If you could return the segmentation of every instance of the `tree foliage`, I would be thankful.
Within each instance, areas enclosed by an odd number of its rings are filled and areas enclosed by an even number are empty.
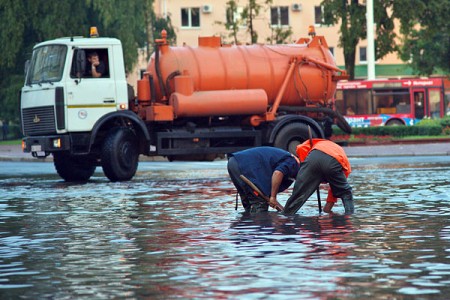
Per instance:
[[[272,2],[272,0],[264,0],[262,5],[259,1],[255,0],[248,0],[248,5],[245,6],[242,12],[241,16],[243,20],[245,20],[247,27],[247,31],[249,32],[251,39],[251,44],[253,44],[257,43],[258,39],[258,34],[254,29],[253,24],[254,20],[258,17],[260,13],[262,8],[269,6]]]
[[[393,0],[385,0],[381,1],[374,1],[374,10],[375,32],[375,60],[381,59],[388,54],[399,50],[395,42],[397,36],[394,30],[395,30],[394,18],[388,13],[392,8]]]
[[[350,2],[339,0],[323,0],[322,4],[324,8],[324,24],[334,25],[341,21],[340,30],[339,47],[343,48],[344,56],[344,60],[347,72],[352,80],[354,78],[354,74],[356,51],[356,47],[360,40],[364,38],[366,33],[365,18],[365,7],[359,4],[357,0],[350,1]]]
[[[430,1],[420,0],[397,0],[393,2],[394,12],[394,16],[400,20],[401,26],[401,32],[403,36],[402,45],[400,51],[401,57],[404,61],[408,61],[413,69],[420,75],[430,75],[440,70],[444,71],[448,76],[450,73],[450,24],[449,20],[450,14],[450,0],[434,0]]]
[[[0,60],[0,76],[5,76],[4,70],[10,69],[14,68],[18,57],[20,54],[20,50],[23,46],[24,41],[23,37],[25,30],[25,21],[24,6],[22,1],[8,0],[2,0],[0,3],[0,18],[2,21],[2,25],[0,28],[0,40],[2,41],[0,44],[0,53],[2,53],[2,57]],[[7,24],[11,24],[10,26],[6,26]]]
[[[281,27],[274,27],[269,24],[270,29],[271,31],[271,35],[266,39],[268,43],[273,44],[285,44],[289,42],[288,40],[292,35],[293,34],[292,27],[285,28]]]
[[[450,75],[450,23],[448,19],[450,15],[450,0],[444,0],[380,0],[374,2],[374,20],[376,25],[375,58],[379,59],[391,52],[398,51],[402,60],[408,63],[418,75],[430,75],[442,71]],[[323,2],[325,17],[325,23],[334,25],[341,21],[339,46],[343,48],[346,68],[351,78],[354,79],[354,71],[356,47],[359,41],[366,38],[365,6],[361,5],[358,0],[324,0]],[[395,45],[396,34],[394,32],[394,20],[400,20],[400,30],[402,42],[400,48]]]
[[[137,48],[153,43],[151,33],[158,32],[158,26],[167,26],[170,40],[175,38],[175,32],[170,24],[170,20],[156,18],[152,8],[153,0],[131,0],[127,1],[117,0],[72,0],[58,1],[36,0],[0,0],[0,18],[2,22],[0,29],[0,52],[2,56],[0,63],[0,106],[4,108],[0,112],[0,119],[7,119],[17,122],[19,117],[17,106],[18,93],[23,83],[25,61],[30,58],[33,46],[39,42],[65,36],[88,36],[89,26],[97,26],[101,36],[115,37],[121,40],[123,47],[126,70],[131,71],[137,60]],[[151,20],[146,19],[146,15],[152,15]],[[150,26],[146,27],[146,21],[150,21]]]
[[[328,25],[334,25],[340,22],[340,30],[339,47],[343,48],[345,65],[351,80],[354,79],[355,67],[356,47],[360,41],[366,39],[367,34],[366,21],[366,6],[361,4],[359,0],[323,0],[321,4],[324,6],[324,23]],[[374,2],[374,20],[376,24],[375,57],[377,59],[381,58],[387,54],[396,50],[394,39],[396,36],[394,32],[394,26],[393,19],[389,17],[388,10],[392,4],[393,0],[380,0]]]
[[[242,20],[243,19],[235,17],[238,15],[238,6],[236,1],[234,0],[230,0],[226,2],[226,22],[216,21],[215,23],[220,25],[224,25],[226,29],[230,32],[228,36],[229,37],[233,38],[234,45],[235,44],[239,44],[239,43],[237,36],[241,25],[242,27]]]
[[[274,0],[266,0],[262,1],[252,0],[248,0],[241,13],[238,10],[238,1],[234,0],[230,0],[226,2],[227,17],[226,15],[226,22],[216,22],[216,24],[224,25],[226,29],[230,31],[228,37],[232,37],[235,44],[239,44],[240,43],[237,37],[239,31],[242,26],[246,27],[251,39],[250,43],[253,44],[258,42],[258,34],[254,29],[253,23],[258,17],[262,10],[269,8],[273,1]],[[272,27],[270,23],[268,25],[270,29],[271,35],[265,40],[270,43],[285,43],[292,34],[293,32],[291,27],[286,29],[281,27]],[[239,14],[238,18],[235,17]]]

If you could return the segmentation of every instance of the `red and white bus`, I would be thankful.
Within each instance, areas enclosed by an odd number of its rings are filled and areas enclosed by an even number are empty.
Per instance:
[[[335,99],[335,104],[336,108],[345,118],[352,127],[362,127],[392,125],[414,125],[424,117],[435,118],[440,118],[450,113],[450,81],[444,78],[411,78],[406,79],[367,80],[363,81],[343,81],[338,83]]]

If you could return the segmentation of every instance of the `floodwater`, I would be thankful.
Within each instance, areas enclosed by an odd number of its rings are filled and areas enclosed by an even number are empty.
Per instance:
[[[344,217],[342,204],[338,203],[332,215],[318,213],[316,197],[312,197],[296,216],[284,216],[273,211],[253,216],[244,215],[241,205],[236,211],[234,189],[228,177],[224,160],[208,163],[169,162],[141,163],[136,177],[130,182],[110,183],[99,170],[87,184],[67,184],[54,174],[51,163],[0,163],[0,299],[445,299],[450,293],[450,157],[400,157],[383,159],[350,159],[354,170],[349,180],[354,189],[356,214]],[[280,203],[285,203],[289,193],[279,195]],[[327,195],[323,189],[322,200]]]

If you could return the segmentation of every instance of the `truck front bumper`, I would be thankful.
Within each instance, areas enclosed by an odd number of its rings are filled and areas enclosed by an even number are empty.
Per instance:
[[[39,136],[27,137],[23,138],[22,142],[22,146],[23,152],[27,153],[31,152],[33,156],[38,157],[43,157],[47,156],[52,152],[62,151],[66,151],[71,149],[71,140],[69,135],[54,135],[52,136]]]

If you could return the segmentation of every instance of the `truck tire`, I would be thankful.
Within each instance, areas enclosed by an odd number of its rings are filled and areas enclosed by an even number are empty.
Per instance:
[[[304,142],[305,140],[309,139],[308,127],[306,124],[297,122],[288,124],[282,128],[277,134],[274,141],[274,146],[282,149],[288,151],[293,154],[296,154],[296,147],[300,144]],[[311,130],[313,139],[318,137],[316,133],[312,127]]]
[[[130,129],[122,127],[118,127],[111,130],[106,137],[103,144],[101,156],[101,163],[104,173],[108,179],[114,182],[117,181],[126,181],[131,179],[135,175],[138,165],[139,152],[137,146],[137,140],[136,136]]]
[[[95,161],[91,158],[84,155],[82,156],[77,156],[71,155],[66,152],[54,152],[53,155],[54,165],[58,175],[62,178],[67,182],[83,182],[88,181],[95,171],[96,168]]]

